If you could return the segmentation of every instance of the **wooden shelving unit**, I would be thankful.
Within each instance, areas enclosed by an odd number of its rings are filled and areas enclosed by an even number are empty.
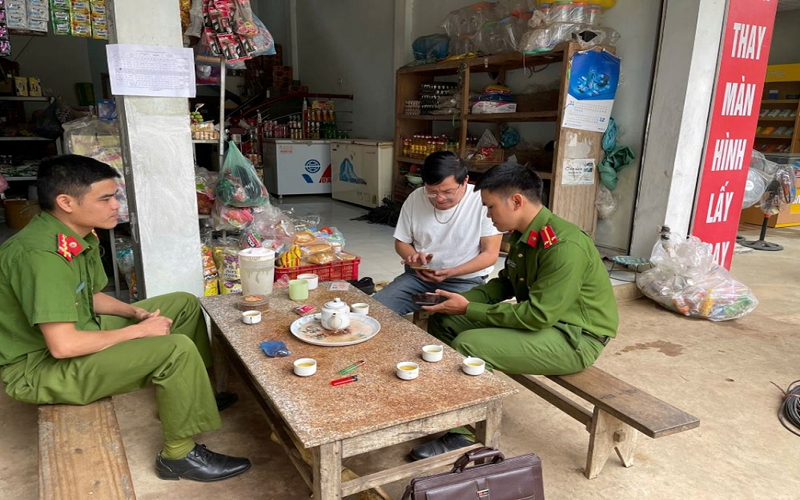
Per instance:
[[[768,66],[760,107],[758,126],[755,136],[754,148],[766,154],[775,153],[800,153],[800,64],[785,64]],[[793,129],[791,134],[776,134],[781,127]],[[772,113],[780,113],[780,116],[770,115]],[[763,133],[771,128],[770,133]]]
[[[566,151],[565,144],[576,141],[586,145],[588,149],[580,158],[594,158],[597,165],[602,158],[601,133],[562,128],[560,122],[568,85],[569,66],[573,54],[581,49],[576,43],[565,43],[544,54],[525,56],[521,53],[503,54],[401,68],[396,71],[395,134],[394,201],[402,201],[415,189],[405,180],[405,175],[413,165],[422,165],[423,159],[403,156],[403,138],[419,133],[432,135],[435,122],[450,122],[460,130],[458,151],[463,158],[466,154],[467,130],[470,123],[492,123],[498,132],[502,123],[539,122],[551,122],[556,124],[555,136],[539,139],[556,140],[551,168],[538,172],[545,181],[547,205],[556,214],[578,225],[590,235],[594,234],[596,223],[595,202],[599,179],[596,171],[594,185],[563,185],[562,180]],[[478,73],[496,73],[495,81],[504,82],[507,72],[550,64],[562,64],[561,82],[557,105],[550,109],[525,110],[515,113],[491,114],[473,114],[466,112],[470,110],[468,92],[462,92],[461,115],[405,115],[405,100],[419,100],[421,84],[435,82],[437,78],[458,76],[465,89],[475,91],[480,89],[471,88],[471,75]],[[467,164],[473,178],[491,168],[491,164]],[[613,48],[599,47],[593,50],[605,49],[613,52]]]

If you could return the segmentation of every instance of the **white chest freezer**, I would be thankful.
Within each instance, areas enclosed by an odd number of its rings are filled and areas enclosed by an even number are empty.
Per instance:
[[[263,148],[264,170],[264,182],[270,194],[277,196],[311,194],[326,194],[331,193],[331,165],[329,140],[309,140],[269,139],[264,142]]]
[[[332,174],[332,198],[372,208],[380,206],[384,198],[391,198],[392,190],[392,178],[393,146],[392,142],[387,142],[364,139],[353,140],[330,140]]]

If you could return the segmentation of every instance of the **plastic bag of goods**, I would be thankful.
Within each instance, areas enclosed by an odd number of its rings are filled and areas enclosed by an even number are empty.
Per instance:
[[[268,192],[260,180],[251,162],[243,156],[233,141],[229,141],[229,146],[218,179],[215,190],[215,195],[223,204],[238,207],[252,207],[265,205],[269,203]]]
[[[745,285],[737,280],[724,268],[716,264],[711,253],[711,246],[692,236],[685,239],[671,232],[665,227],[662,231],[660,241],[654,246],[651,258],[652,268],[637,275],[636,283],[643,294],[669,310],[688,316],[708,319],[714,321],[722,321],[735,319],[745,316],[754,310],[758,302],[752,291]]]
[[[254,208],[252,214],[253,219],[243,229],[239,244],[241,248],[256,248],[260,247],[274,250],[278,255],[282,252],[293,242],[295,235],[295,227],[290,218],[277,207],[270,205]]]

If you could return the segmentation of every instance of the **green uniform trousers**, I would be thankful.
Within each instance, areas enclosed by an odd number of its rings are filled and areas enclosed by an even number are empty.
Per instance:
[[[179,292],[139,301],[135,305],[151,312],[160,309],[160,315],[174,319],[170,335],[130,340],[93,354],[67,359],[55,359],[46,350],[32,353],[24,360],[3,368],[2,376],[6,391],[11,398],[24,402],[38,404],[69,404],[84,405],[105,397],[134,391],[152,384],[156,386],[156,400],[165,441],[174,441],[219,428],[221,423],[212,387],[206,370],[211,364],[210,346],[204,318],[196,297],[190,294]],[[134,324],[135,320],[113,316],[101,316],[101,330],[111,330]]]
[[[560,375],[578,372],[593,364],[602,351],[604,346],[600,341],[589,335],[570,331],[577,327],[559,322],[552,327],[536,331],[495,327],[491,327],[472,321],[461,315],[453,316],[441,314],[435,314],[429,318],[428,327],[429,333],[452,347],[462,355],[480,357],[495,369],[506,373],[544,375]],[[569,338],[577,338],[577,345],[573,345]]]

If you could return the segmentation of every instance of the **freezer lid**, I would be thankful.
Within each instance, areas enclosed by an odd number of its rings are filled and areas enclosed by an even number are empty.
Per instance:
[[[370,146],[382,148],[391,147],[393,146],[393,142],[389,141],[383,141],[372,139],[334,139],[330,140],[330,144],[349,144],[366,146]]]
[[[285,145],[305,145],[328,144],[332,141],[326,139],[324,140],[298,139],[264,139],[264,143],[271,143]]]

